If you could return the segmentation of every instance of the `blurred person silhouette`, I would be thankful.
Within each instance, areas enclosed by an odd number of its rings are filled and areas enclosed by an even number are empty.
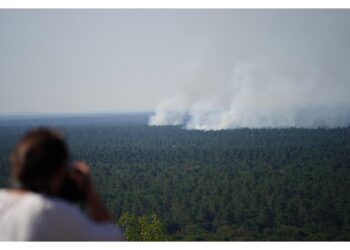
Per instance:
[[[0,240],[7,241],[115,241],[124,239],[121,229],[112,222],[110,216],[95,190],[92,180],[89,167],[83,162],[75,162],[69,165],[69,151],[62,135],[59,131],[47,128],[38,128],[30,131],[21,138],[11,155],[11,176],[13,184],[13,188],[0,190]],[[75,202],[86,205],[89,215],[85,215],[74,203]]]

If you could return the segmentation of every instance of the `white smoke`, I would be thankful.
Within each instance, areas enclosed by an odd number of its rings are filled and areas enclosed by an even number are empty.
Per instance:
[[[279,127],[333,127],[349,125],[350,111],[347,106],[342,106],[349,94],[339,90],[333,91],[337,86],[336,82],[327,82],[323,73],[314,68],[301,69],[287,64],[283,66],[262,60],[258,60],[253,63],[241,63],[235,64],[225,72],[221,70],[212,70],[208,76],[208,70],[204,70],[205,77],[199,76],[199,82],[193,82],[178,95],[161,102],[149,120],[149,125],[184,125],[186,129],[213,130],[246,127],[254,128]],[[227,79],[223,81],[224,73],[228,75]]]
[[[202,40],[198,39],[195,41],[207,41],[207,47],[203,47],[200,56],[190,50],[186,51],[185,61],[178,60],[178,65],[191,64],[198,65],[192,72],[192,76],[185,80],[186,70],[172,76],[178,82],[183,82],[177,93],[160,103],[149,120],[150,125],[182,125],[188,129],[213,130],[246,127],[256,128],[269,127],[333,127],[350,125],[350,31],[349,27],[350,11],[272,11],[237,11],[227,15],[221,14],[204,22]],[[197,29],[193,29],[184,36],[185,42],[190,43],[190,35],[197,35]]]
[[[168,100],[166,100],[161,103],[160,103],[155,112],[156,114],[150,117],[149,124],[150,125],[180,125],[184,123],[187,110],[186,100],[182,100],[179,98],[175,98]]]

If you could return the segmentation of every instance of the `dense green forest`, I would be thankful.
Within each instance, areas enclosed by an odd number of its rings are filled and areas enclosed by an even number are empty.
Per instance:
[[[28,128],[39,125],[59,127],[65,134],[72,153],[72,159],[83,159],[91,166],[95,183],[109,209],[116,219],[122,216],[124,220],[127,214],[132,220],[141,222],[147,218],[152,218],[152,223],[164,229],[165,237],[157,239],[179,240],[350,240],[350,128],[328,129],[324,128],[312,129],[293,128],[279,129],[238,129],[215,131],[190,131],[177,126],[147,127],[147,114],[68,117],[44,117],[16,119],[12,117],[0,118],[0,187],[8,186],[9,164],[8,157],[15,143]]]

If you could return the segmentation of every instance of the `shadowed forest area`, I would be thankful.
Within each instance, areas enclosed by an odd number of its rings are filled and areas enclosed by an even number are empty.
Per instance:
[[[6,188],[9,184],[9,155],[16,141],[31,127],[41,125],[57,127],[64,132],[74,159],[82,159],[91,166],[95,183],[108,208],[122,226],[127,227],[127,239],[132,240],[211,240],[215,241],[270,240],[350,240],[350,128],[328,129],[324,128],[312,129],[293,128],[279,129],[239,129],[212,131],[185,130],[179,126],[147,126],[148,114],[122,114],[118,115],[73,116],[57,117],[52,116],[15,118],[11,117],[0,118],[0,186]]]

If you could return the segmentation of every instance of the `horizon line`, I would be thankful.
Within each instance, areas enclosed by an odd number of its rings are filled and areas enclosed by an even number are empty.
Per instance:
[[[92,111],[72,112],[31,112],[28,111],[24,112],[0,112],[0,116],[4,117],[5,116],[13,116],[11,117],[18,116],[60,116],[89,115],[102,115],[123,114],[150,114],[155,112],[153,111]]]

